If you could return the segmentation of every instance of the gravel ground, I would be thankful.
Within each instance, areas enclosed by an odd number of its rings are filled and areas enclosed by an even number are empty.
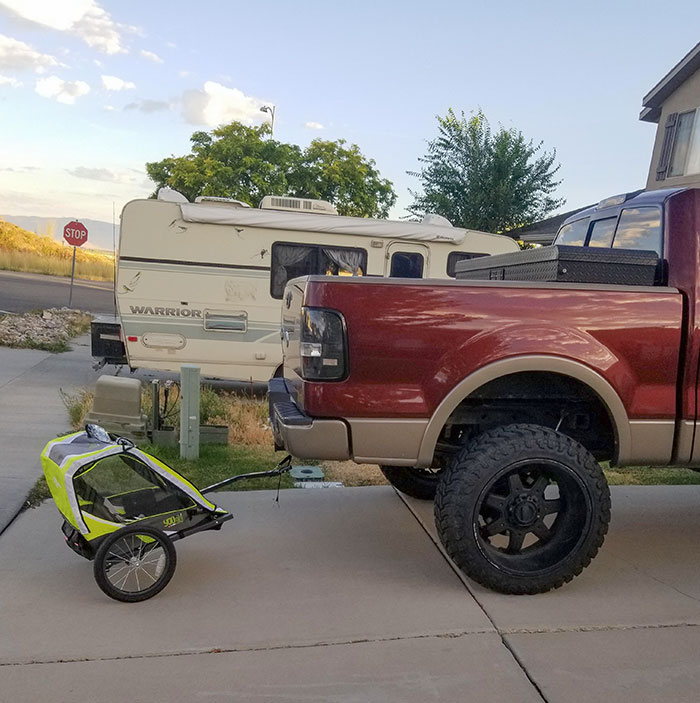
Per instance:
[[[7,314],[0,318],[0,345],[14,347],[41,349],[57,352],[68,350],[68,341],[75,336],[86,331],[90,324],[91,316],[83,312],[63,307],[21,314]]]

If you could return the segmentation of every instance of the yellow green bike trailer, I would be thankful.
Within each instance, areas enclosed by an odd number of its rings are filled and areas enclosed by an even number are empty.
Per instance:
[[[137,448],[130,440],[112,435],[97,425],[86,425],[86,430],[51,440],[41,454],[42,468],[55,503],[63,518],[62,532],[69,547],[78,554],[94,562],[94,574],[98,585],[109,596],[117,600],[131,602],[144,600],[158,594],[172,578],[176,564],[175,541],[201,531],[217,529],[234,516],[205,498],[203,494],[245,478],[280,475],[291,467],[289,456],[271,471],[237,475],[201,490],[157,458]]]

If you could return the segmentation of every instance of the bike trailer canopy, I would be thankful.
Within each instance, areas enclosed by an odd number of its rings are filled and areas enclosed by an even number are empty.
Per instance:
[[[161,529],[170,534],[213,514],[227,513],[204,498],[194,485],[160,460],[140,450],[128,442],[114,440],[98,427],[99,432],[82,431],[52,440],[45,447],[41,456],[42,467],[54,501],[66,521],[88,541],[109,534],[128,524],[139,522]]]

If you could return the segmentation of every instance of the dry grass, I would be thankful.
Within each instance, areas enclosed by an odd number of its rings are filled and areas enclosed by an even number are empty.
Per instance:
[[[73,248],[57,241],[48,236],[43,236],[30,232],[10,223],[0,220],[0,269],[64,276],[71,276]],[[76,277],[89,280],[113,280],[114,261],[110,254],[79,248],[76,252]]]
[[[387,485],[388,484],[378,465],[356,464],[351,461],[345,461],[343,462],[323,462],[321,466],[325,475],[325,480],[330,481],[341,481],[345,487]]]
[[[223,391],[217,391],[210,387],[202,386],[200,398],[200,424],[225,425],[229,427],[229,443],[236,445],[273,447],[272,433],[268,423],[268,408],[267,401]],[[165,424],[175,427],[179,427],[179,389],[174,386],[169,389]],[[145,414],[150,417],[151,409],[151,390],[145,386],[142,396],[142,407]],[[160,411],[165,407],[165,388],[161,386],[160,393]]]
[[[81,429],[85,423],[85,418],[91,409],[94,396],[93,392],[88,389],[84,388],[72,393],[68,393],[62,390],[59,391],[63,402],[68,412],[71,427],[75,430]]]

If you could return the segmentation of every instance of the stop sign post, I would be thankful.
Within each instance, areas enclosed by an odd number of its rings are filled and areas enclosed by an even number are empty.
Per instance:
[[[83,224],[76,220],[73,220],[65,225],[63,235],[66,242],[73,247],[72,269],[70,290],[68,307],[71,307],[72,303],[73,288],[75,268],[76,253],[77,247],[81,246],[88,241],[88,230]]]

